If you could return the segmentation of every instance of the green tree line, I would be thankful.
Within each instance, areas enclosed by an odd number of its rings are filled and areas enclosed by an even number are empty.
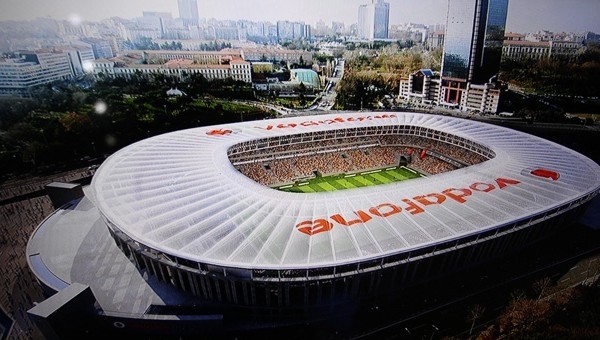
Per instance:
[[[133,43],[133,47],[137,49],[144,50],[183,50],[183,46],[181,42],[169,41],[159,44],[153,41],[153,39],[148,37],[141,37],[137,42]],[[232,47],[231,43],[213,41],[211,42],[203,43],[199,45],[199,50],[206,51],[219,51],[223,49],[230,48]]]
[[[377,108],[378,103],[386,94],[394,98],[398,95],[400,80],[411,73],[423,68],[440,69],[441,59],[441,49],[426,54],[416,51],[409,50],[399,51],[395,48],[370,54],[353,52],[346,60],[344,76],[337,88],[338,93],[337,102],[338,107],[344,109]]]
[[[230,79],[209,81],[200,75],[190,75],[179,81],[159,75],[148,78],[137,74],[128,79],[101,79],[89,88],[84,88],[68,82],[50,84],[38,87],[33,91],[31,99],[9,98],[0,99],[0,178],[5,178],[11,174],[50,169],[67,164],[74,164],[82,160],[101,157],[138,140],[166,132],[193,127],[264,118],[267,113],[255,107],[231,101],[235,99],[254,99],[251,85]],[[165,93],[174,86],[187,94],[179,97],[170,97]]]
[[[600,76],[600,47],[594,46],[590,46],[574,62],[570,62],[563,60],[520,60],[504,59],[501,65],[500,79],[517,85],[531,92],[535,92],[541,94],[555,94],[585,96],[597,96],[600,92],[600,86],[598,80]]]

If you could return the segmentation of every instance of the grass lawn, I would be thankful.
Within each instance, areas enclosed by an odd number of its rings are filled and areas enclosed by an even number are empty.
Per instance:
[[[287,185],[275,188],[276,189],[289,192],[308,193],[342,190],[391,183],[419,177],[422,175],[404,167],[393,167],[389,168],[348,175],[341,175],[321,177],[317,177],[306,181],[298,182],[292,185]]]

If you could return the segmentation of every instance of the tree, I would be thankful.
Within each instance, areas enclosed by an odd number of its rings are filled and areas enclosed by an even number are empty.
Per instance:
[[[138,48],[136,49],[149,50],[156,50],[160,49],[160,46],[156,43],[152,41],[152,38],[148,37],[140,37],[136,44],[134,45]]]
[[[300,104],[303,105],[305,104],[305,94],[307,89],[303,82],[302,82],[298,85],[297,90],[299,94]]]
[[[515,60],[506,58],[502,60],[500,71],[500,79],[507,82],[514,84],[528,91],[546,94],[555,94],[585,96],[597,96],[600,90],[597,80],[600,75],[600,61],[597,57],[600,52],[593,48],[589,48],[575,61],[570,61],[550,59],[536,60]]]
[[[552,282],[552,281],[549,277],[545,277],[543,278],[538,280],[533,283],[533,287],[532,287],[534,291],[537,295],[537,300],[540,300],[543,296],[545,292],[550,286]]]
[[[39,165],[38,160],[40,154],[42,154],[45,148],[45,144],[41,143],[37,141],[30,142],[26,142],[24,147],[22,151],[23,162],[28,163],[32,163],[34,170],[37,170],[37,166]]]
[[[67,132],[79,135],[82,134],[86,134],[90,129],[90,120],[89,116],[81,114],[74,112],[68,112],[60,117],[59,120],[63,126],[66,132]]]
[[[382,98],[386,91],[383,77],[375,71],[361,72],[354,72],[350,71],[345,73],[344,77],[337,87],[338,95],[337,99],[339,104],[346,109],[373,108],[375,103]]]
[[[476,322],[484,313],[486,308],[478,304],[475,304],[469,308],[468,319],[471,323],[470,329],[469,331],[469,335],[471,335]]]

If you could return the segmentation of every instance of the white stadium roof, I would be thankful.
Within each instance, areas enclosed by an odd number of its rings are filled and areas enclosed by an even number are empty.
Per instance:
[[[94,202],[103,216],[132,239],[162,252],[194,261],[228,267],[271,269],[315,268],[364,261],[427,246],[491,229],[544,212],[597,191],[600,186],[600,167],[588,158],[552,142],[502,127],[444,116],[409,113],[372,113],[360,112],[248,122],[183,130],[146,139],[120,150],[102,164],[93,179]],[[235,169],[228,159],[227,148],[241,142],[284,135],[381,125],[414,125],[442,131],[469,139],[493,150],[497,157],[482,163],[438,175],[388,184],[340,191],[304,194],[283,192],[258,184]],[[298,226],[317,229],[322,225],[332,229],[311,235],[299,231]],[[418,203],[414,197],[428,195],[429,206]]]

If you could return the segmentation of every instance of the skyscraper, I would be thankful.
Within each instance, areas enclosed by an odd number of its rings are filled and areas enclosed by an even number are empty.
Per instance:
[[[451,103],[460,103],[463,92],[467,89],[468,84],[486,84],[499,70],[503,39],[507,15],[508,0],[449,0],[442,67],[442,102]]]
[[[198,25],[199,19],[197,0],[178,0],[179,17],[183,20],[186,25]]]
[[[358,35],[360,38],[372,40],[377,39],[388,39],[389,15],[389,3],[387,3],[382,0],[371,0],[371,4],[366,4],[359,6],[358,17]]]

